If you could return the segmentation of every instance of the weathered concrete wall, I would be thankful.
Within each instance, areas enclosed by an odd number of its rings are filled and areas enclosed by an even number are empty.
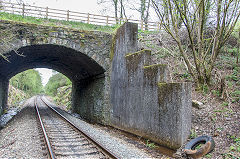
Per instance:
[[[134,40],[136,40],[136,34],[137,30],[135,25],[125,24],[116,34],[116,40],[115,53],[113,59],[111,79],[111,105],[112,107],[111,122],[113,126],[124,130],[150,139],[165,146],[175,149],[181,146],[188,136],[191,128],[191,83],[167,83],[168,70],[166,65],[151,65],[151,52],[147,50],[143,50],[138,52]]]
[[[8,91],[8,80],[0,78],[0,115],[2,114],[4,109],[5,109],[7,105]]]
[[[120,119],[121,121],[121,114],[128,110],[126,110],[128,98],[126,95],[126,89],[127,85],[126,81],[128,80],[127,74],[125,57],[126,53],[132,52],[136,52],[137,50],[137,24],[125,23],[122,27],[118,29],[114,37],[115,42],[114,43],[114,54],[112,58],[112,65],[111,80],[110,89],[111,89],[110,93],[111,109],[112,109],[111,120],[112,124],[117,126],[117,125],[121,124]]]

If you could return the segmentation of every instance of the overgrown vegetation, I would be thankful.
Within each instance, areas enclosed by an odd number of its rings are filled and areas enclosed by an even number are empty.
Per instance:
[[[202,85],[201,89],[196,89],[201,92],[206,96],[212,93],[215,97],[221,100],[226,101],[231,104],[232,103],[240,103],[240,64],[236,62],[236,56],[238,52],[236,47],[232,44],[230,45],[231,41],[227,41],[227,44],[220,50],[220,54],[216,60],[215,67],[212,75],[211,86],[206,85]],[[140,46],[146,49],[152,50],[153,59],[155,63],[163,63],[168,65],[170,72],[171,81],[180,82],[194,81],[188,71],[184,62],[184,61],[179,53],[179,49],[175,46],[177,45],[175,41],[165,33],[147,32],[139,32],[139,38]],[[232,34],[230,38],[232,38]],[[231,51],[234,50],[234,52]]]
[[[20,102],[30,97],[30,95],[29,95],[23,91],[22,91],[18,89],[17,89],[11,85],[9,85],[8,94],[8,105],[9,107],[16,106],[20,103],[18,102]]]
[[[63,105],[67,107],[67,109],[70,109],[71,107],[71,97],[72,83],[67,77],[60,73],[56,73],[58,74],[53,75],[49,80],[45,87],[46,94],[53,97],[54,101],[59,105]]]
[[[146,140],[146,146],[150,148],[154,148],[152,149],[159,147],[157,146],[156,146],[154,142],[150,142],[150,140]]]
[[[193,99],[204,103],[200,109],[194,108],[192,110],[193,116],[190,138],[189,140],[202,135],[212,135],[216,144],[214,151],[204,156],[203,158],[214,158],[237,159],[239,158],[240,154],[237,150],[239,149],[239,122],[240,86],[240,64],[237,63],[236,56],[238,51],[234,35],[231,35],[229,39],[220,51],[220,53],[216,61],[214,70],[212,76],[211,86],[205,85],[200,89],[196,89],[195,85],[193,85],[192,95]],[[168,64],[170,76],[169,82],[182,82],[193,81],[179,52],[176,42],[167,34],[163,32],[140,32],[138,38],[141,48],[149,49],[152,50],[153,62],[158,63]]]
[[[60,27],[58,26],[73,28],[81,30],[94,30],[106,32],[112,32],[119,26],[103,26],[90,24],[79,22],[69,21],[53,19],[38,18],[30,16],[25,16],[8,13],[2,12],[0,12],[0,20],[12,20],[12,21],[28,23],[35,24],[51,26]]]
[[[30,97],[37,94],[43,93],[43,87],[41,81],[41,77],[38,71],[34,70],[35,69],[31,69],[20,73],[16,75],[10,79],[10,82],[8,94],[8,105],[12,106],[15,105],[21,101]]]
[[[46,94],[52,96],[58,95],[57,94],[57,89],[61,87],[71,85],[71,82],[67,77],[60,73],[58,73],[56,74],[51,77],[50,78],[48,82],[45,87]]]
[[[31,69],[20,73],[16,75],[10,79],[10,84],[14,87],[18,89],[23,91],[32,96],[38,94],[43,93],[43,87],[41,81],[41,77],[38,71],[34,70],[35,69]]]
[[[65,106],[66,109],[69,110],[71,109],[71,100],[72,86],[70,83],[69,85],[60,87],[57,90],[57,95],[53,97],[54,101],[58,104],[57,105]]]
[[[183,59],[184,63],[186,64],[187,70],[199,88],[205,85],[212,85],[212,75],[215,65],[215,63],[221,51],[221,49],[231,35],[234,29],[240,15],[240,1],[238,0],[223,1],[219,0],[215,1],[207,0],[196,1],[182,0],[179,1],[175,0],[152,0],[153,5],[156,12],[162,25],[163,29],[173,38],[179,49],[179,53]],[[184,34],[184,39],[180,37]]]
[[[227,159],[238,159],[240,155],[240,137],[232,136],[228,137],[234,141],[234,142],[229,148],[228,152],[222,154],[223,157]]]
[[[240,45],[239,30],[240,23],[236,24],[239,12],[236,12],[233,19],[230,18],[232,14],[227,14],[232,11],[240,11],[238,7],[231,7],[234,2],[238,6],[240,1],[211,1],[207,0],[199,1],[191,1],[191,3],[195,3],[196,11],[192,14],[189,13],[194,9],[183,3],[190,1],[183,0],[179,1],[173,0],[159,1],[157,2],[166,2],[163,17],[160,15],[160,21],[168,20],[169,24],[165,26],[165,30],[169,33],[168,27],[172,27],[174,35],[180,37],[172,37],[162,32],[153,32],[147,31],[139,33],[139,41],[143,44],[143,48],[151,49],[156,63],[167,63],[170,68],[171,80],[179,82],[192,81],[199,82],[201,86],[196,93],[193,89],[193,93],[201,96],[201,102],[206,103],[205,107],[200,110],[193,111],[194,117],[190,138],[194,138],[203,134],[213,135],[218,146],[213,153],[207,155],[204,157],[211,158],[222,155],[225,158],[239,158],[240,154],[239,129],[235,127],[239,124],[238,111],[240,100],[240,72],[239,57],[240,53],[239,49]],[[58,105],[67,105],[68,109],[71,107],[71,81],[61,74],[55,74],[49,81],[45,88],[48,95],[52,96]],[[33,17],[25,17],[4,13],[0,13],[3,19],[53,26],[59,26],[79,28],[90,27],[86,30],[98,30],[97,26],[57,20],[38,19]],[[211,25],[211,19],[206,20],[210,14],[210,9],[213,15],[217,15],[218,19]],[[156,145],[148,140],[146,140],[146,146],[155,149]],[[111,31],[115,27],[104,28],[99,26],[101,31],[102,28]],[[223,24],[232,24],[224,27]],[[217,30],[211,27],[214,25]],[[199,112],[200,116],[195,115]],[[182,25],[186,26],[183,29]],[[169,25],[173,23],[176,25]],[[226,134],[230,134],[228,137]],[[221,3],[224,5],[219,5]]]

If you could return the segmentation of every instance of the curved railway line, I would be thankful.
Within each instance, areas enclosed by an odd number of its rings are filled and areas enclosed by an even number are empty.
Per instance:
[[[48,104],[45,98],[41,96],[37,96],[35,99],[35,106],[40,124],[42,129],[49,155],[49,158],[53,159],[58,158],[115,158],[113,159],[119,158],[114,154],[110,152],[110,151],[81,130],[70,121],[52,107]]]

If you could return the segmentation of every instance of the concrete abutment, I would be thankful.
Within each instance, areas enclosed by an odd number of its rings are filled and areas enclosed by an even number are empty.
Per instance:
[[[114,127],[145,137],[170,148],[175,149],[179,148],[187,139],[190,133],[191,123],[191,83],[168,83],[168,70],[167,65],[157,64],[152,65],[151,56],[151,52],[148,50],[144,50],[138,51],[134,41],[136,37],[137,28],[132,24],[124,24],[116,34],[117,38],[116,39],[115,53],[113,58],[111,78],[111,101],[112,107],[111,122]]]

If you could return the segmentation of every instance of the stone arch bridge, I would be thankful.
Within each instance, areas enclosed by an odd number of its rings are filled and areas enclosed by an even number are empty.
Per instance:
[[[14,30],[15,37],[10,44],[12,47],[3,54],[8,57],[9,62],[0,57],[0,114],[6,108],[8,84],[10,78],[20,72],[33,68],[48,68],[56,70],[70,78],[73,84],[72,99],[73,110],[78,113],[86,120],[112,126],[150,139],[165,146],[175,149],[181,146],[186,139],[188,138],[191,126],[191,83],[168,83],[168,71],[166,65],[151,64],[151,52],[148,50],[138,50],[137,43],[137,25],[132,23],[125,23],[113,34],[96,31],[83,31],[60,27],[55,27],[7,21],[0,21],[0,30]]]

